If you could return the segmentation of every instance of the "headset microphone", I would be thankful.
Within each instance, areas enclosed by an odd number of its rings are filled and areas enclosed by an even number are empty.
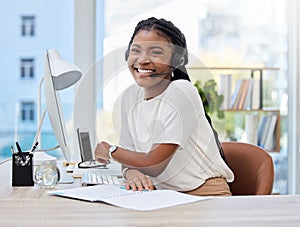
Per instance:
[[[155,73],[150,75],[150,77],[157,77],[165,75],[172,73],[175,69],[173,66],[173,69],[162,73]]]

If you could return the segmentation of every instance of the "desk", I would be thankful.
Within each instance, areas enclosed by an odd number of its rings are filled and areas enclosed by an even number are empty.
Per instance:
[[[11,187],[10,176],[10,162],[0,166],[0,226],[98,226],[156,226],[160,225],[165,226],[243,226],[296,226],[300,224],[300,195],[246,196],[224,197],[218,197],[190,204],[152,211],[145,212],[129,210],[101,203],[92,203],[47,195],[45,190],[39,189],[36,185],[33,187]],[[64,187],[70,187],[79,186],[75,179],[75,184],[65,185],[58,185],[59,188]]]

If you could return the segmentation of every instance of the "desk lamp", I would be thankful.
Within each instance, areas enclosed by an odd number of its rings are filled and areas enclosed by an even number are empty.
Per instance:
[[[44,75],[41,80],[39,85],[38,94],[38,128],[34,140],[33,145],[39,140],[38,150],[41,150],[41,127],[47,110],[50,119],[51,125],[57,140],[62,151],[68,162],[69,160],[68,153],[66,145],[66,139],[65,137],[66,133],[61,106],[59,94],[58,95],[57,91],[62,90],[71,86],[77,82],[81,78],[82,72],[74,65],[61,59],[61,58],[57,50],[53,49],[51,50],[47,50],[45,56],[45,64]],[[34,161],[35,165],[47,160],[56,160],[56,158],[47,154],[44,152],[35,152]],[[41,89],[43,82],[44,84],[45,95],[47,108],[41,116]],[[57,146],[52,149],[58,148]]]

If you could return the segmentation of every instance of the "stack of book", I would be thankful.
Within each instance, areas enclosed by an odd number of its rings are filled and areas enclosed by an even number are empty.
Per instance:
[[[239,110],[246,109],[249,104],[250,95],[252,94],[252,79],[242,79],[237,81],[236,88],[232,97],[232,109]]]
[[[231,109],[237,110],[252,109],[258,109],[259,107],[259,95],[260,97],[259,88],[259,81],[251,78],[252,79],[238,79],[236,85],[235,90],[232,96],[231,105]]]

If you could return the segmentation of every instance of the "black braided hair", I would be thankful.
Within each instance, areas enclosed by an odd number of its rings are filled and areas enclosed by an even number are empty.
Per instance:
[[[174,43],[175,49],[173,54],[178,53],[185,56],[184,57],[184,65],[181,66],[177,67],[176,68],[173,72],[173,76],[174,75],[171,79],[173,81],[179,79],[184,79],[190,81],[190,79],[187,73],[185,66],[188,63],[187,48],[186,40],[184,34],[171,22],[164,19],[158,19],[154,17],[152,17],[145,20],[140,21],[135,28],[134,32],[129,42],[127,52],[128,52],[132,43],[134,38],[139,31],[144,30],[155,30],[160,36],[164,37],[169,40],[173,45]]]
[[[177,53],[184,55],[184,63],[182,66],[176,67],[172,74],[174,75],[171,79],[171,81],[182,79],[190,81],[185,65],[188,63],[188,56],[186,40],[184,34],[171,22],[164,19],[159,19],[152,17],[145,20],[140,21],[135,28],[134,32],[132,36],[128,45],[126,56],[126,60],[127,60],[130,47],[132,43],[134,38],[139,31],[144,30],[150,31],[151,30],[156,30],[157,34],[169,40],[173,45],[174,43],[175,49],[173,55]],[[205,115],[213,131],[216,142],[221,156],[226,163],[225,155],[220,142],[218,138],[218,135],[215,129],[213,128],[211,118],[205,111]]]

